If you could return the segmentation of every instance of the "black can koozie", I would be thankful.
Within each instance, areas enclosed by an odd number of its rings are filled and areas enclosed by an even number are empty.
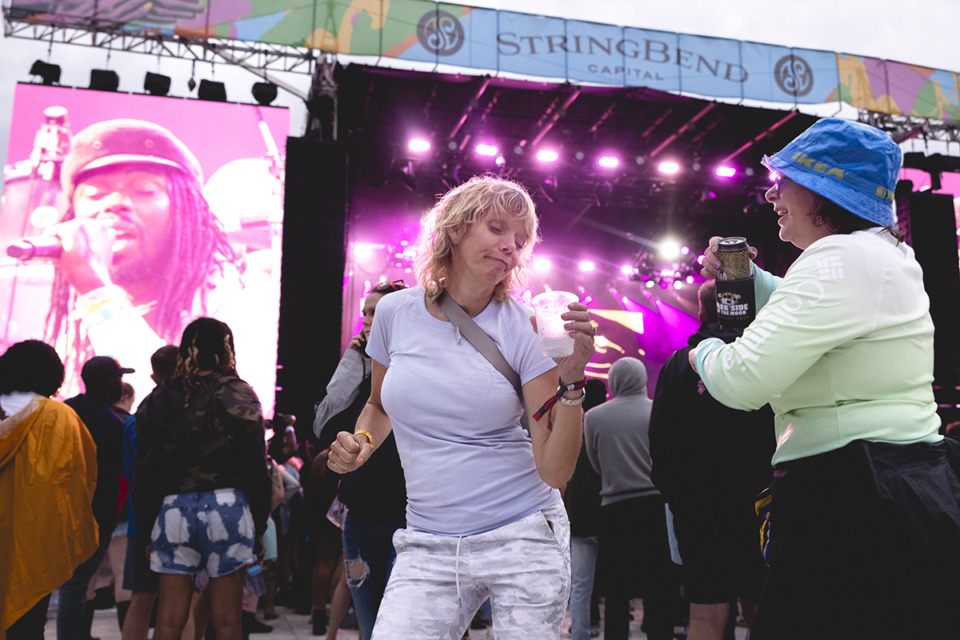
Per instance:
[[[756,312],[754,281],[746,238],[741,237],[727,237],[719,241],[717,257],[722,266],[722,272],[717,276],[716,287],[718,319],[721,327],[745,328],[754,319]]]

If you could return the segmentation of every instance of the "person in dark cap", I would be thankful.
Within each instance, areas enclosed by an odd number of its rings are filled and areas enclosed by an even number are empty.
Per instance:
[[[96,356],[84,363],[80,374],[86,391],[65,401],[77,414],[86,426],[96,445],[97,483],[93,498],[93,514],[99,529],[99,545],[95,553],[75,570],[72,577],[61,586],[57,620],[57,640],[81,640],[85,631],[88,637],[94,611],[92,603],[87,602],[87,588],[107,550],[117,521],[117,503],[122,457],[123,423],[111,406],[120,399],[122,392],[122,375],[135,372],[133,368],[123,368],[114,357]]]
[[[120,119],[96,123],[77,133],[61,169],[61,183],[69,206],[61,222],[48,231],[59,238],[63,250],[55,263],[57,270],[45,331],[48,342],[61,344],[66,337],[68,378],[71,364],[93,353],[116,353],[131,362],[144,362],[142,379],[134,378],[134,387],[143,395],[153,386],[146,375],[146,361],[157,348],[177,340],[189,318],[213,311],[212,293],[225,277],[236,277],[235,254],[221,226],[202,194],[203,176],[199,162],[190,150],[167,129],[147,121]],[[68,322],[68,316],[80,319],[78,323]]]

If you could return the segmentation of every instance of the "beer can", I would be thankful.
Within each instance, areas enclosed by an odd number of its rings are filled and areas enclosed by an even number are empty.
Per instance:
[[[718,244],[717,257],[722,266],[722,272],[718,275],[717,280],[738,280],[749,278],[752,274],[751,266],[748,251],[748,243],[744,237],[733,236],[721,239]]]

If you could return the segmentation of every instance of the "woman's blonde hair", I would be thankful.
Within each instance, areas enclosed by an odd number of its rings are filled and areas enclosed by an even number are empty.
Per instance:
[[[522,286],[533,247],[538,240],[539,229],[533,201],[524,187],[518,183],[490,175],[479,175],[447,192],[432,209],[425,213],[421,221],[418,254],[415,262],[417,281],[430,297],[437,295],[444,290],[444,281],[452,261],[453,242],[451,236],[456,235],[462,238],[472,226],[490,216],[495,218],[523,222],[527,243],[520,249],[518,266],[507,275],[495,288],[494,295],[498,301],[503,301]]]

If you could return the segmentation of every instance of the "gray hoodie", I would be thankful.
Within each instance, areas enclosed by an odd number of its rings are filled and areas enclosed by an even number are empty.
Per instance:
[[[586,449],[589,460],[602,479],[601,493],[602,505],[613,504],[627,499],[659,494],[650,479],[651,465],[648,430],[652,401],[646,396],[647,372],[643,363],[635,358],[626,357],[620,359],[611,367],[608,381],[613,399],[588,411],[583,419]]]

